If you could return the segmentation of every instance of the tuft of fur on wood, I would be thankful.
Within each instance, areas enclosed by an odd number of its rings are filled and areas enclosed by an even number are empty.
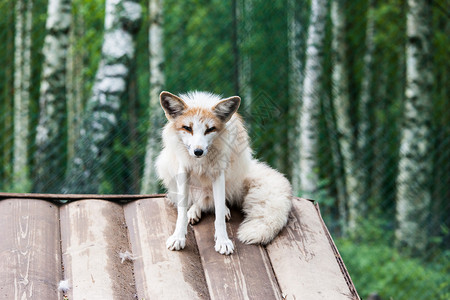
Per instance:
[[[122,265],[126,259],[127,260],[132,261],[136,259],[133,255],[133,254],[128,251],[124,251],[126,252],[119,252],[119,256],[121,260]]]
[[[61,280],[58,285],[58,291],[60,291],[64,293],[65,293],[70,290],[70,287],[69,280]]]

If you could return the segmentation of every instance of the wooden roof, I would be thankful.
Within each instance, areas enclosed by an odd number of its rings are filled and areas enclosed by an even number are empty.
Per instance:
[[[179,251],[168,251],[164,243],[174,229],[176,218],[176,209],[165,201],[162,195],[70,195],[13,194],[0,193],[0,299],[62,299],[64,294],[57,289],[62,278],[68,280],[71,288],[65,295],[69,299],[280,299],[360,299],[334,243],[322,219],[317,205],[308,200],[296,198],[288,225],[274,241],[266,247],[241,244],[236,237],[236,231],[243,218],[238,210],[232,211],[232,220],[227,223],[228,231],[235,244],[235,253],[229,256],[219,255],[214,249],[214,221],[211,215],[204,216],[198,225],[189,226],[186,249]],[[73,200],[67,204],[59,205],[50,200]],[[120,257],[127,251],[133,254],[123,261]],[[125,204],[110,200],[128,200]]]

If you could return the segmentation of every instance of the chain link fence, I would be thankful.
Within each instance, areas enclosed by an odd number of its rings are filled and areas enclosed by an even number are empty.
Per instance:
[[[339,147],[340,132],[335,128],[340,116],[334,102],[336,83],[332,75],[335,70],[335,55],[333,47],[333,3],[328,3],[324,46],[321,52],[323,71],[322,81],[315,84],[320,97],[320,112],[317,132],[319,149],[317,150],[319,189],[316,195],[328,227],[337,239],[337,243],[357,287],[363,298],[376,291],[383,299],[447,299],[450,295],[449,276],[450,214],[450,137],[449,64],[450,6],[442,1],[431,1],[431,72],[433,79],[430,89],[432,108],[430,151],[432,173],[428,183],[432,201],[426,223],[420,225],[429,229],[428,247],[413,258],[395,249],[397,179],[402,125],[404,118],[406,67],[405,53],[407,1],[390,0],[386,1],[348,1],[344,6],[345,22],[346,70],[348,86],[350,130],[354,139],[364,139],[369,148],[358,158],[358,170],[363,172],[369,181],[362,197],[367,210],[353,234],[344,233],[346,198],[341,192],[345,182],[345,170],[341,162],[344,155]],[[165,0],[164,5],[163,30],[165,90],[175,93],[197,90],[207,90],[227,96],[241,94],[243,105],[240,110],[248,126],[254,155],[281,171],[291,180],[298,160],[298,122],[302,97],[293,97],[292,47],[296,47],[298,63],[304,65],[307,53],[305,49],[310,12],[310,1],[246,1],[252,5],[242,6],[243,1],[183,1]],[[23,7],[18,9],[17,1],[6,0],[0,3],[0,38],[1,42],[0,69],[0,192],[36,192],[35,175],[40,162],[36,160],[36,133],[40,112],[39,101],[43,78],[43,50],[48,1],[43,0],[23,1]],[[131,63],[126,93],[122,97],[111,139],[101,150],[106,159],[97,193],[135,194],[140,192],[150,120],[149,87],[149,2],[141,1],[143,18],[136,39],[135,59]],[[97,0],[89,1],[73,0],[71,28],[68,36],[65,97],[58,101],[66,101],[66,113],[60,129],[62,148],[48,149],[63,172],[51,172],[55,180],[64,175],[75,156],[75,146],[88,99],[91,95],[97,68],[101,59],[105,1]],[[363,93],[369,94],[368,115],[360,115]],[[367,120],[368,127],[364,136],[358,130],[358,124]],[[238,10],[243,7],[247,9],[244,20]],[[244,71],[239,66],[241,60],[248,62]],[[292,18],[296,18],[300,28],[293,28]],[[22,167],[16,165],[20,159],[26,160]],[[367,58],[372,62],[367,69]],[[163,124],[152,124],[162,129]],[[368,32],[368,23],[374,27]],[[309,75],[301,71],[300,77]],[[410,289],[412,280],[417,283]]]

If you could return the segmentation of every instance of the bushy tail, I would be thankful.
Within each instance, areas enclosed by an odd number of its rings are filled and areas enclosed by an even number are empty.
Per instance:
[[[243,203],[243,211],[246,216],[238,231],[238,238],[243,242],[249,244],[266,244],[272,241],[286,224],[292,204],[292,191],[290,183],[282,174],[262,163],[254,160],[251,165],[249,174],[245,181],[245,185],[248,190]]]

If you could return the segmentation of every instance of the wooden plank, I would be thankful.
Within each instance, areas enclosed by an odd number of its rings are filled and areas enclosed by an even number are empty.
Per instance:
[[[185,250],[179,251],[171,251],[166,248],[166,240],[174,231],[176,220],[176,209],[164,199],[144,199],[127,204],[124,208],[126,220],[129,230],[133,253],[136,258],[134,262],[134,270],[138,299],[209,299],[208,291],[194,236],[191,227],[188,231]]]
[[[247,245],[240,242],[236,237],[238,228],[243,219],[242,215],[238,210],[233,210],[231,221],[227,223],[227,229],[230,237],[233,241],[235,246],[234,254],[227,256],[221,255],[214,250],[214,215],[203,216],[199,224],[194,226],[194,231],[202,261],[209,290],[212,299],[281,299],[280,291],[266,252],[263,247],[256,245]]]
[[[116,194],[55,194],[51,194],[29,193],[6,193],[0,192],[0,199],[11,198],[23,198],[25,199],[30,198],[34,199],[55,200],[72,200],[95,199],[112,200],[123,201],[140,199],[147,198],[160,198],[165,196],[165,194],[152,194],[148,195],[128,194],[122,194],[124,195]]]
[[[326,235],[319,216],[312,202],[304,199],[295,199],[290,219],[288,225],[272,243],[266,247],[282,292],[286,299],[296,299],[300,298],[313,300],[318,299],[331,299],[335,300],[344,299],[354,299],[354,295],[350,291],[335,257],[332,248]]]
[[[58,284],[62,277],[59,224],[59,210],[57,206],[46,201],[31,199],[9,199],[0,201],[0,299],[58,299],[62,296],[57,292]]]
[[[118,254],[131,249],[128,241],[127,230],[122,207],[115,203],[102,200],[91,199],[74,202],[61,207],[61,224],[62,254],[64,269],[64,277],[69,281],[71,288],[68,294],[69,299],[133,299],[135,292],[132,263],[128,261],[122,264]]]
[[[321,223],[328,240],[331,246],[337,262],[340,268],[346,282],[352,294],[354,299],[359,300],[361,299],[358,294],[349,273],[337,248],[325,223],[324,222],[320,212],[319,205],[318,203],[315,203],[315,208],[320,218]]]

